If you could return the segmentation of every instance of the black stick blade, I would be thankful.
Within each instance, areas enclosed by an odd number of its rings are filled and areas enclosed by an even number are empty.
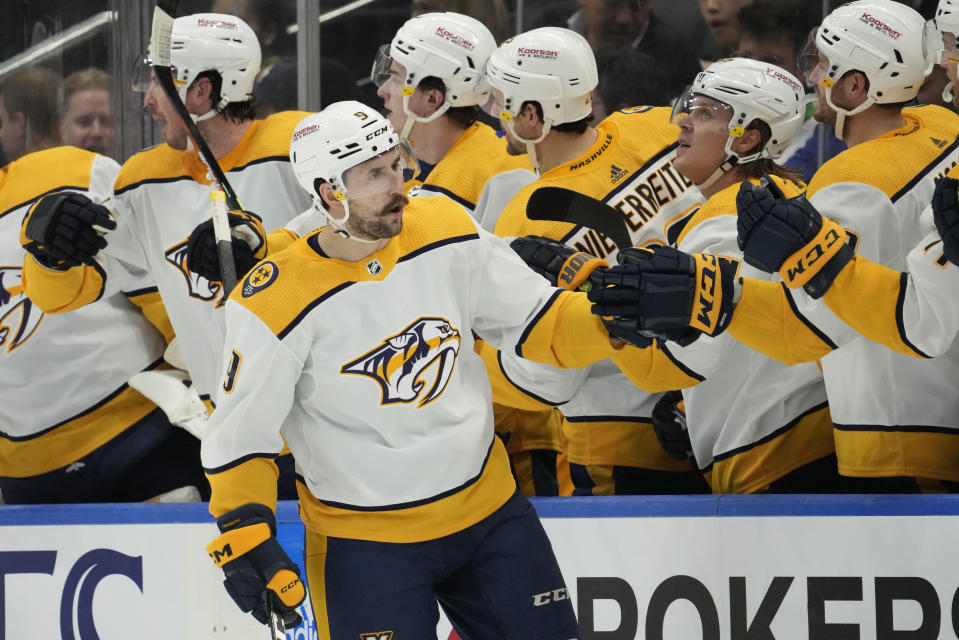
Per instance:
[[[527,204],[526,214],[529,219],[566,222],[590,228],[608,237],[620,249],[633,246],[624,216],[617,210],[600,201],[575,191],[559,187],[542,187],[533,192]]]

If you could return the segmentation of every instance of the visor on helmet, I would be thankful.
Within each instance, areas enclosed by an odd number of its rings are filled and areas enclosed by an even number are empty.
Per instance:
[[[818,31],[818,27],[814,27],[808,35],[803,45],[798,52],[796,62],[797,68],[806,80],[807,86],[811,87],[814,83],[810,78],[820,62],[818,48],[816,44],[816,36]]]
[[[673,107],[670,122],[676,124],[688,117],[694,125],[715,124],[723,128],[727,128],[734,111],[731,106],[705,95],[694,92],[689,87]],[[737,136],[742,135],[743,131],[730,131],[730,135]]]
[[[393,59],[390,55],[390,45],[385,44],[380,46],[375,57],[371,71],[370,79],[377,88],[381,87],[392,79],[396,74],[391,74],[391,70]]]
[[[486,113],[491,116],[498,119],[511,120],[513,116],[506,107],[506,99],[504,93],[500,90],[487,85],[479,87],[486,93],[483,100],[480,104],[481,109]]]

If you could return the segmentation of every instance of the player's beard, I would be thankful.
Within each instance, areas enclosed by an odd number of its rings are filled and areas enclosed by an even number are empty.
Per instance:
[[[518,140],[508,129],[504,129],[505,137],[507,141],[507,151],[509,155],[516,156],[526,155],[527,151],[525,143]]]
[[[348,223],[352,234],[367,240],[376,240],[394,237],[401,232],[403,224],[402,215],[396,218],[390,214],[391,210],[398,206],[405,206],[409,204],[409,199],[404,195],[398,194],[386,205],[378,210],[373,212],[355,204],[351,204],[351,213]]]
[[[828,126],[835,126],[837,113],[826,101],[823,89],[817,87],[816,92],[817,96],[817,100],[813,115],[815,120]]]

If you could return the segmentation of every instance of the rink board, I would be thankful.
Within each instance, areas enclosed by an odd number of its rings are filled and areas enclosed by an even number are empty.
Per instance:
[[[786,640],[829,637],[890,639],[907,630],[911,639],[956,638],[959,625],[959,496],[792,496],[692,496],[663,498],[617,497],[534,500],[558,557],[586,639],[717,639],[773,637]],[[221,586],[221,575],[203,550],[217,532],[204,505],[132,505],[0,507],[0,640],[43,639],[83,640],[240,639],[266,640],[268,631],[237,610]],[[294,503],[281,503],[278,514],[280,540],[295,560],[302,557],[302,528]],[[311,612],[304,606],[305,626],[287,633],[290,640],[315,639]],[[445,638],[446,622],[440,622],[440,635]]]

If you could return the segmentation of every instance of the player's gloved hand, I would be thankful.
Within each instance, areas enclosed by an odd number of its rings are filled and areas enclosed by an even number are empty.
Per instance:
[[[681,391],[668,391],[658,400],[653,409],[652,420],[653,428],[659,442],[665,451],[673,457],[682,460],[695,460],[687,428],[686,416],[682,407],[683,397]]]
[[[107,240],[97,232],[115,229],[116,223],[107,207],[94,203],[85,195],[69,192],[60,192],[43,196],[29,208],[21,227],[20,241],[22,246],[35,257],[38,262],[46,267],[57,270],[63,270],[83,264],[93,264],[96,253],[107,245]]]
[[[239,210],[232,210],[227,213],[232,239],[231,244],[237,275],[240,279],[258,262],[266,256],[267,249],[266,232],[261,220],[255,213]],[[190,235],[187,248],[186,265],[189,271],[199,274],[212,282],[222,281],[212,217],[196,226]]]
[[[684,346],[692,342],[702,333],[713,336],[721,334],[732,319],[736,275],[739,267],[738,260],[707,254],[687,254],[670,247],[662,247],[651,251],[644,249],[625,249],[619,255],[620,264],[598,275],[598,285],[587,295],[593,303],[593,313],[618,319],[624,324],[632,320],[643,334],[674,341]]]
[[[570,290],[579,289],[587,292],[591,287],[590,275],[598,268],[609,268],[609,263],[596,257],[545,237],[529,235],[524,237],[515,238],[510,244],[511,248],[535,271],[547,279],[554,286]]]
[[[812,298],[823,296],[842,268],[854,257],[855,249],[847,233],[836,223],[822,216],[803,195],[786,199],[774,181],[764,177],[758,188],[747,181],[743,182],[737,195],[738,229],[738,243],[748,264],[768,273],[778,272],[786,286],[792,288],[802,287]]]
[[[277,540],[275,517],[268,507],[258,504],[247,504],[218,518],[217,524],[222,534],[207,546],[207,552],[216,564],[224,571],[226,578],[224,582],[227,591],[242,611],[249,612],[261,623],[268,624],[270,607],[282,617],[287,628],[298,626],[302,620],[295,608],[305,599],[305,588],[300,578],[300,569],[290,559]]]
[[[932,203],[934,221],[943,244],[943,252],[946,258],[955,265],[959,265],[959,181],[944,176],[937,182],[933,196]]]

